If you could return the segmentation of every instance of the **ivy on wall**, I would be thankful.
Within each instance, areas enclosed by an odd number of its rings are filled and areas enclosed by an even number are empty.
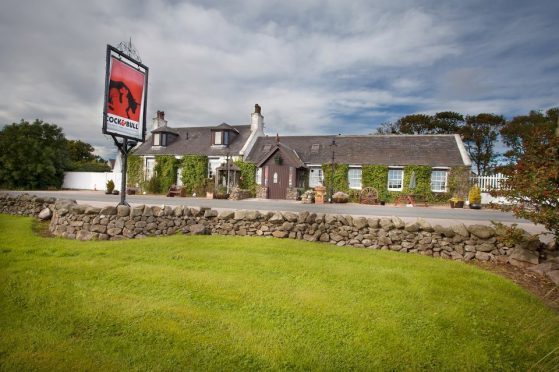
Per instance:
[[[451,169],[448,178],[448,182],[449,194],[460,197],[464,199],[467,198],[470,186],[470,179],[471,171],[470,167],[455,167]]]
[[[429,166],[414,165],[404,166],[403,194],[411,194],[420,195],[430,200],[432,195],[431,186],[431,178],[432,168]],[[410,189],[410,182],[413,174],[415,174],[415,188]]]
[[[388,179],[388,167],[383,165],[362,165],[362,187],[372,187],[376,189],[379,195],[380,200],[389,201],[389,193],[387,189]]]
[[[349,182],[348,178],[349,164],[334,164],[334,174],[333,191],[334,193],[340,191],[348,193],[349,189]],[[324,179],[324,185],[326,188],[326,190],[330,190],[332,164],[322,164],[323,175]]]
[[[159,181],[159,192],[166,193],[173,184],[176,184],[177,178],[177,170],[179,165],[179,161],[172,155],[159,155],[155,157],[155,163],[154,172]]]
[[[240,168],[241,172],[240,185],[239,185],[241,189],[249,190],[255,196],[256,186],[256,165],[253,163],[245,162],[242,160],[238,160],[233,163]]]
[[[132,187],[138,187],[142,184],[144,177],[143,162],[143,158],[139,156],[135,155],[129,155],[127,162],[128,162],[127,169],[127,186]]]
[[[208,157],[204,155],[185,155],[180,163],[181,173],[181,179],[187,194],[191,194],[195,193],[198,195],[203,194],[205,190],[208,168]]]

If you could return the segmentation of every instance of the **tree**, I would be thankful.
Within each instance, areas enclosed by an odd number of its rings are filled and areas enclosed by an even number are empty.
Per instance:
[[[491,170],[494,166],[498,155],[495,151],[495,145],[500,129],[504,126],[505,122],[504,116],[486,113],[482,113],[474,116],[467,116],[462,132],[463,138],[470,157],[477,171],[477,174],[483,174]]]
[[[461,114],[454,112],[439,112],[432,116],[423,114],[414,114],[405,116],[394,122],[383,123],[377,130],[377,134],[449,134],[460,133],[464,120]]]
[[[20,122],[5,126],[0,133],[0,179],[0,184],[5,188],[45,189],[51,187],[61,188],[64,178],[64,171],[68,164],[66,141],[62,129],[55,125],[46,123],[40,120],[35,120],[32,124],[24,120]]]
[[[103,158],[94,154],[94,150],[93,146],[80,140],[66,140],[70,163],[68,169],[68,170],[77,171],[102,172],[110,171],[110,167]]]
[[[526,218],[536,223],[540,223],[555,235],[556,243],[559,236],[559,126],[556,133],[542,128],[538,128],[523,138],[521,153],[516,164],[505,168],[502,172],[509,177],[503,184],[502,190],[492,192],[492,195],[505,197],[512,203],[512,207],[503,207],[503,209],[510,209],[517,217]]]
[[[504,154],[511,164],[515,164],[522,155],[524,151],[524,143],[527,138],[533,135],[534,131],[542,131],[545,133],[552,133],[555,128],[559,113],[559,108],[552,108],[547,111],[545,115],[537,111],[532,111],[527,115],[516,116],[502,127],[500,131],[501,137],[504,143],[510,149]]]
[[[454,134],[461,133],[464,125],[464,118],[462,114],[456,112],[448,111],[443,112],[439,112],[435,114],[433,119],[432,134]]]

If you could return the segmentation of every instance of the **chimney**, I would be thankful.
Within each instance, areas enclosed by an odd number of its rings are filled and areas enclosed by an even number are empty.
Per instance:
[[[259,104],[255,104],[254,114],[253,112],[251,115],[251,132],[261,132],[263,135],[263,130],[264,126],[263,117],[261,114],[261,108]]]
[[[165,115],[164,111],[160,111],[158,110],[154,119],[153,117],[152,126],[152,130],[156,129],[160,127],[165,126],[167,125],[167,121],[165,119]]]

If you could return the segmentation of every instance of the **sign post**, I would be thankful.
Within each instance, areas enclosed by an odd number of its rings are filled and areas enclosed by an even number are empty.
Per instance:
[[[148,76],[149,68],[140,62],[137,56],[132,57],[130,51],[133,50],[131,43],[125,48],[120,48],[128,52],[128,54],[107,44],[106,60],[105,97],[103,115],[103,133],[111,136],[122,157],[121,199],[119,205],[128,205],[126,201],[126,186],[127,158],[130,151],[138,142],[144,142],[146,129],[146,111]]]

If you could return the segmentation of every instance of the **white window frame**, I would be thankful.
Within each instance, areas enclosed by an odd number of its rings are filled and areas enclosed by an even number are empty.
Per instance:
[[[351,189],[355,189],[360,190],[362,187],[362,168],[357,166],[350,166],[348,170],[348,178],[349,188]]]
[[[149,181],[154,175],[155,162],[155,158],[151,157],[147,157],[145,160],[145,181]]]
[[[401,191],[403,190],[404,178],[404,171],[403,167],[389,167],[388,174],[388,182],[387,187],[388,191]],[[391,179],[391,172],[395,172],[399,171],[401,175],[401,179],[399,176],[398,178],[392,177]],[[400,181],[400,187],[396,187],[390,185],[392,184],[393,185],[397,183],[397,181]]]
[[[431,191],[434,192],[444,193],[448,191],[448,181],[449,169],[447,168],[433,168],[431,174]],[[435,180],[434,177],[436,173],[439,174],[444,172],[444,179],[439,179]],[[441,181],[444,186],[443,190],[440,187],[436,188],[434,186],[434,182],[441,183]]]
[[[160,133],[154,133],[153,138],[153,146],[161,146],[161,137]]]
[[[222,131],[215,131],[214,134],[214,139],[213,144],[216,145],[222,145]]]
[[[257,185],[261,185],[262,183],[262,172],[263,172],[261,167],[256,169],[256,173],[255,177],[256,179],[256,183]]]
[[[312,167],[313,166],[309,167],[309,188],[313,188],[318,186],[323,185],[323,179],[324,177],[322,168],[320,166],[316,166]]]

